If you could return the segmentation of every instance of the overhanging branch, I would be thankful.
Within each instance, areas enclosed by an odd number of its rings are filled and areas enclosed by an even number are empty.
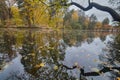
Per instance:
[[[100,5],[96,3],[92,2],[89,1],[89,6],[87,7],[86,8],[75,2],[72,2],[68,5],[74,5],[81,9],[85,11],[87,11],[93,8],[94,7],[99,10],[106,12],[107,12],[113,17],[114,21],[119,21],[120,23],[120,15],[115,11],[111,8],[109,7]]]

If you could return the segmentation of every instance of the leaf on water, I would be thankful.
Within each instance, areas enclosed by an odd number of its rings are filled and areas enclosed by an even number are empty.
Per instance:
[[[27,55],[35,56],[35,53],[31,53]]]
[[[73,64],[76,66],[78,66],[78,63],[76,62]]]
[[[40,46],[39,49],[42,49],[43,47],[44,46]]]
[[[117,77],[116,80],[120,80],[120,77]]]
[[[115,69],[114,68],[114,72],[120,73],[119,72],[119,70]]]
[[[45,65],[45,63],[41,63],[39,65],[38,63],[35,67],[37,68],[46,66]]]
[[[27,58],[27,56],[23,58],[26,60]]]
[[[98,62],[98,60],[96,59],[94,59],[94,62]]]
[[[45,66],[45,63],[41,63],[40,66],[43,67]]]
[[[95,68],[91,68],[91,70],[99,73],[99,69]]]
[[[58,68],[59,67],[55,65],[54,68],[54,70],[57,70]]]
[[[120,50],[117,51],[120,52]]]
[[[53,50],[55,48],[53,47],[48,47],[48,49]]]
[[[35,53],[31,53],[32,56],[35,56]]]
[[[30,44],[34,44],[32,41]]]

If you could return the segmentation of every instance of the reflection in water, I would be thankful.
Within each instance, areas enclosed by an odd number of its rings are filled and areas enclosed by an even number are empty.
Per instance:
[[[0,38],[0,64],[1,64],[0,68],[1,70],[3,66],[4,68],[5,63],[11,61],[12,59],[12,58],[16,57],[15,46],[14,46],[16,42],[15,36],[11,34],[13,33],[9,32],[5,31],[6,32],[2,33],[2,36]]]
[[[116,37],[112,37],[113,39],[113,41],[109,41],[107,44],[108,50],[107,48],[108,53],[104,55],[101,55],[101,60],[103,60],[107,62],[107,64],[103,64],[102,66],[106,66],[115,67],[120,67],[120,39],[120,35],[119,33]],[[113,80],[113,78],[120,76],[119,72],[120,73],[120,68],[119,69],[119,70],[117,70],[111,73],[112,77],[111,76],[112,80]],[[105,48],[103,51],[104,52],[106,52]]]
[[[112,33],[101,33],[73,31],[49,31],[23,30],[10,30],[6,31],[2,30],[1,32],[0,30],[0,65],[1,63],[0,69],[2,70],[0,73],[0,79],[5,80],[5,79],[12,80],[24,80],[22,79],[28,80],[32,80],[36,79],[41,80],[74,80],[84,78],[83,80],[87,79],[104,80],[110,80],[111,77],[114,77],[114,79],[120,75],[118,74],[113,70],[110,69],[118,69],[116,70],[118,73],[119,71],[119,62],[120,62],[119,58],[120,46],[119,48],[120,43],[120,39],[119,34],[114,40],[114,37],[112,37],[116,34],[109,35]],[[95,76],[94,74],[97,74],[97,77],[93,77]],[[101,75],[101,73],[105,73],[105,74]],[[86,77],[88,76],[92,76],[92,77]]]
[[[65,50],[60,48],[64,48],[62,44],[60,42],[59,37],[61,36],[57,35],[53,35],[58,33],[56,32],[57,33],[53,33],[49,35],[48,35],[45,33],[39,34],[40,37],[33,35],[32,35],[31,31],[27,32],[24,38],[22,48],[20,51],[20,53],[22,56],[21,62],[24,66],[25,70],[33,76],[31,77],[35,77],[41,80],[46,79],[44,80],[53,79],[57,80],[62,79],[60,80],[64,79],[68,79],[71,78],[72,80],[72,77],[68,75],[66,71],[62,66],[62,62],[64,59],[64,55],[65,55],[64,51],[61,50]],[[37,39],[39,40],[36,40]]]

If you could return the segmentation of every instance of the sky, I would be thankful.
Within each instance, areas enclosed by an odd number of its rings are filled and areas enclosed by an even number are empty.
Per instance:
[[[104,18],[108,17],[111,23],[112,19],[112,18],[110,14],[106,12],[101,11],[95,8],[90,9],[89,11],[85,11],[85,14],[89,16],[92,14],[95,14],[97,16],[98,20],[99,21],[103,21]],[[91,0],[92,3],[92,1],[97,3],[98,3],[98,4],[110,7],[112,6],[108,3],[108,0]],[[88,5],[88,0],[71,0],[75,2],[80,3],[80,5],[83,5],[81,6],[87,7]],[[72,9],[76,9],[74,10],[78,9],[80,9],[75,6],[70,6],[70,8],[69,7],[70,11]]]

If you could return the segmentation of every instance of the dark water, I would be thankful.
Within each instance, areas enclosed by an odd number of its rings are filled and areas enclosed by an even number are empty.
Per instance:
[[[105,32],[93,32],[77,31],[73,31],[53,30],[29,30],[21,29],[23,30],[11,29],[1,29],[0,32],[0,80],[112,80],[117,79],[120,75],[120,45],[120,35],[119,33]],[[81,68],[86,74],[90,73],[90,74],[86,76],[81,72]],[[96,73],[100,74],[96,76],[95,75]],[[101,73],[100,70],[104,70]]]

